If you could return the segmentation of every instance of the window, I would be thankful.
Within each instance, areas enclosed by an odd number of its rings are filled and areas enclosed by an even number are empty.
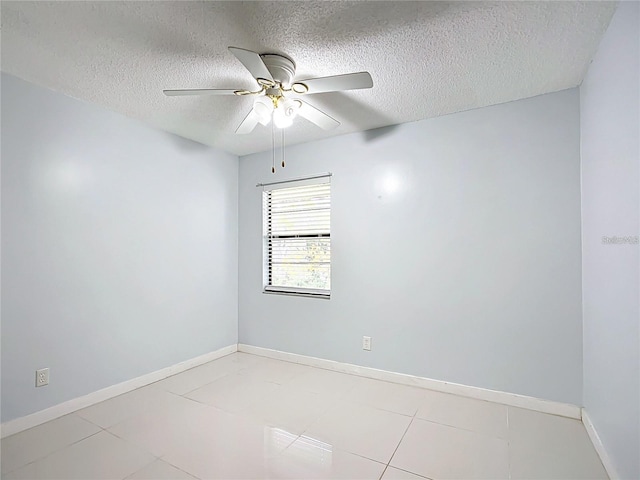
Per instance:
[[[285,293],[329,298],[330,294],[331,266],[330,241],[330,213],[331,195],[329,177],[323,177],[314,179],[275,185],[265,188],[263,196],[264,244],[265,270],[264,291],[268,293]]]

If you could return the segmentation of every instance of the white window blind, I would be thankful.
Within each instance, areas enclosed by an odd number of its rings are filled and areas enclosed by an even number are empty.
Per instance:
[[[263,204],[265,263],[265,291],[270,292],[292,293],[326,297],[330,296],[331,263],[330,234],[331,192],[328,178],[313,181],[267,189],[263,193]]]

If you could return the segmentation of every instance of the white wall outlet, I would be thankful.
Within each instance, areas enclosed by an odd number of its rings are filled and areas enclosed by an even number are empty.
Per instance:
[[[49,368],[45,368],[36,371],[36,387],[39,387],[44,386],[49,384]]]
[[[363,336],[362,346],[363,350],[371,351],[371,337],[367,336]]]

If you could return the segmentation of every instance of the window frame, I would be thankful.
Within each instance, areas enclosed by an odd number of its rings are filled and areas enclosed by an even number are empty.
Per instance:
[[[329,184],[329,218],[331,214],[331,174],[269,184],[257,184],[263,187],[262,199],[263,231],[262,235],[263,249],[263,294],[271,294],[301,296],[313,298],[331,299],[331,286],[327,289],[322,289],[272,285],[273,273],[273,263],[272,259],[274,239],[293,239],[300,238],[304,239],[323,238],[329,240],[329,249],[331,244],[331,220],[329,220],[329,233],[281,233],[275,235],[271,234],[272,211],[271,192],[284,189]],[[331,257],[329,252],[329,278],[331,278]]]

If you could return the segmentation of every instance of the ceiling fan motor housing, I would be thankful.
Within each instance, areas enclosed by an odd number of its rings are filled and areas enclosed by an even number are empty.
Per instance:
[[[261,57],[264,63],[271,74],[275,82],[287,87],[290,86],[291,83],[295,74],[295,63],[290,59],[281,55],[275,54],[263,54]]]

